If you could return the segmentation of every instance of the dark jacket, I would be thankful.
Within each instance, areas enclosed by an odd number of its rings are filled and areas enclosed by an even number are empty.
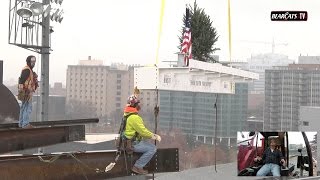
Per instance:
[[[281,151],[277,150],[279,149],[274,149],[274,151],[272,152],[270,147],[268,147],[264,152],[262,159],[264,164],[266,164],[271,163],[280,165],[280,160],[285,158],[283,156],[281,152]]]

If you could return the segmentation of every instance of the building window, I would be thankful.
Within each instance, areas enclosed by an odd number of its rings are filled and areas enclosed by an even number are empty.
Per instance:
[[[117,91],[117,95],[121,95],[121,92],[119,91]]]
[[[309,122],[305,121],[303,121],[303,126],[309,126]]]
[[[117,90],[120,90],[121,88],[121,86],[119,84],[117,87]]]
[[[117,78],[121,78],[121,74],[117,74]]]
[[[120,84],[121,82],[121,80],[117,80],[117,84]]]
[[[120,107],[120,103],[116,103],[116,107],[120,108],[118,107]]]
[[[116,97],[116,101],[121,101],[121,98],[120,97]]]

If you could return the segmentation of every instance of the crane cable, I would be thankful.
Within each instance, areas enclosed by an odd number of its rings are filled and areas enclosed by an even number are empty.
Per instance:
[[[162,33],[162,30],[163,18],[165,6],[165,0],[161,0],[161,4],[160,15],[160,22],[159,26],[158,39],[157,45],[156,56],[156,63],[155,65],[159,64],[158,63],[158,59],[160,46],[160,42]]]
[[[216,112],[215,125],[215,134],[214,145],[215,161],[215,172],[217,172],[216,165],[216,158],[217,160],[216,151],[217,135],[218,118],[218,111],[217,106],[218,94],[216,94],[216,98],[215,100],[214,107]]]
[[[156,69],[156,76],[157,78],[159,74],[158,63],[159,55],[160,43],[162,32],[163,19],[165,7],[165,0],[161,0],[160,17],[160,22],[159,27],[158,38],[156,54],[156,61],[155,65]],[[155,89],[156,96],[156,100],[154,110],[155,128],[154,133],[157,134],[158,122],[159,107],[158,104],[159,97],[158,84],[158,78],[155,80],[157,81]],[[152,179],[154,180],[155,176],[154,175],[154,171],[152,174]],[[156,139],[154,143],[156,147],[157,144]]]
[[[231,28],[231,11],[230,4],[230,0],[228,0],[228,36],[229,40],[228,38],[229,42],[229,59],[231,64],[231,58],[232,54],[231,56],[232,50],[232,43]]]
[[[229,45],[229,59],[231,63],[231,51],[232,47],[231,36],[231,15],[230,0],[228,0],[228,29]],[[216,165],[216,151],[217,147],[216,149],[217,133],[217,128],[218,122],[217,124],[218,118],[218,113],[217,104],[218,94],[216,94],[216,98],[214,106],[216,111],[216,115],[215,130],[215,138],[214,143],[215,149],[214,147],[215,155],[215,172],[217,172]]]

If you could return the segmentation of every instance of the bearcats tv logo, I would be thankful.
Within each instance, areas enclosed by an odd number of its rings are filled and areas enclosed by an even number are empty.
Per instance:
[[[307,21],[308,17],[308,15],[307,11],[272,11],[271,14],[271,21]]]

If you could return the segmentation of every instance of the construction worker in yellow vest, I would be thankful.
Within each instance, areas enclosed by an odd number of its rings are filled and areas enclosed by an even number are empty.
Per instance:
[[[156,140],[160,142],[161,138],[160,136],[151,132],[145,126],[142,118],[138,113],[141,109],[140,102],[136,93],[128,97],[127,104],[124,110],[124,116],[128,117],[127,120],[125,129],[124,134],[126,138],[131,141],[132,147],[134,152],[142,153],[142,155],[135,163],[132,168],[132,171],[138,174],[148,174],[148,171],[142,168],[151,160],[155,153],[156,153],[157,149],[155,145],[146,140],[151,139]]]
[[[26,60],[27,64],[22,70],[21,74],[19,78],[18,93],[18,98],[21,102],[19,120],[19,127],[24,128],[32,128],[32,127],[29,122],[30,122],[30,117],[32,110],[32,98],[33,94],[37,88],[38,86],[37,74],[32,70],[35,65],[36,61],[36,57],[31,55],[32,56],[28,56]]]

